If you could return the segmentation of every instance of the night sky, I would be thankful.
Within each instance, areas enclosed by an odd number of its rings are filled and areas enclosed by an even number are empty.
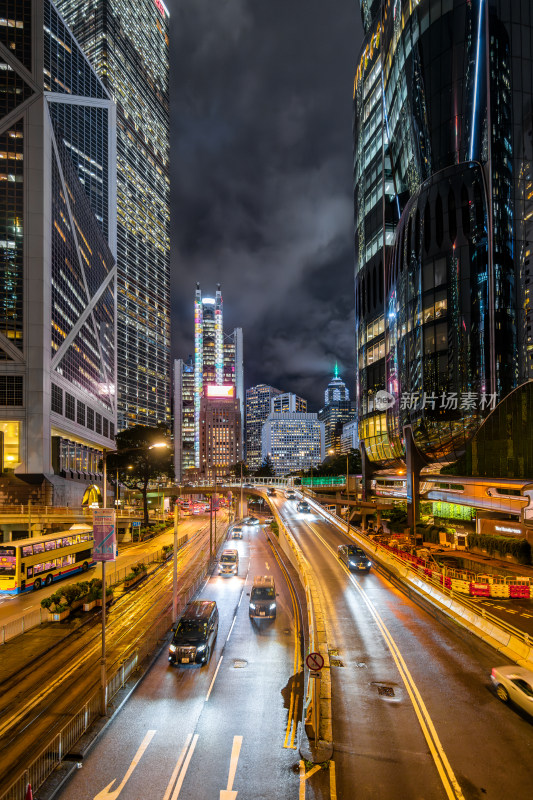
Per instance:
[[[354,385],[354,327],[352,145],[352,106],[353,78],[362,35],[358,0],[338,0],[334,3],[305,0],[166,0],[171,20],[171,263],[173,359],[193,353],[193,298],[197,280],[205,297],[213,294],[220,281],[224,304],[224,330],[243,327],[245,388],[263,382],[307,398],[311,410],[319,410],[336,360],[352,393]]]

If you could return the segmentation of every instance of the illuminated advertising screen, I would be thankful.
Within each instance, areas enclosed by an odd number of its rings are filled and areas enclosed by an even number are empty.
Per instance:
[[[218,385],[208,384],[206,387],[206,396],[216,398],[234,398],[234,386],[230,384]]]

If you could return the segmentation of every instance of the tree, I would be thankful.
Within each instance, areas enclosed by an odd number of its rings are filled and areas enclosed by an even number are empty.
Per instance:
[[[271,457],[268,454],[263,461],[260,468],[253,474],[257,477],[268,477],[266,478],[274,477],[275,474]]]
[[[116,444],[116,452],[110,452],[107,456],[107,469],[109,477],[114,477],[118,471],[118,481],[128,488],[137,490],[142,494],[144,519],[143,523],[145,527],[149,525],[147,496],[149,485],[162,477],[173,478],[173,453],[170,439],[167,434],[165,428],[159,428],[137,425],[118,433],[115,440]]]
[[[311,470],[307,471],[303,474],[307,477],[316,476],[337,476],[346,474],[346,454],[333,454],[326,457],[322,463]],[[360,450],[352,448],[348,455],[348,470],[349,474],[361,474],[362,468]]]
[[[241,476],[241,466],[242,468],[242,476],[247,477],[251,474],[244,460],[230,466],[229,469],[230,474],[239,480]]]

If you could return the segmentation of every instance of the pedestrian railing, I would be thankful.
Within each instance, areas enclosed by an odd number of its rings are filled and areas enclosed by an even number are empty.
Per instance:
[[[53,771],[69,754],[83,735],[100,716],[101,702],[100,688],[97,687],[53,738],[28,765],[26,769],[14,779],[12,783],[0,796],[0,800],[25,800],[27,787],[30,783],[34,794]],[[109,704],[126,684],[136,669],[142,666],[154,655],[160,642],[165,639],[172,625],[172,609],[171,603],[155,623],[149,629],[134,651],[123,660],[108,666],[107,699]],[[215,558],[203,562],[188,587],[178,595],[178,617],[182,614],[185,607],[200,589],[213,566]],[[219,545],[224,545],[225,530]],[[76,754],[72,753],[70,760],[74,759]]]

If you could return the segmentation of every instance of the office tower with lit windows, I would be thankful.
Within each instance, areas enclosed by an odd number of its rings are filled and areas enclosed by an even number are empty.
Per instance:
[[[275,394],[271,399],[271,412],[280,413],[305,413],[307,410],[307,401],[301,397],[293,393],[287,392],[284,393],[280,392],[279,394]]]
[[[283,393],[279,390],[266,384],[260,384],[246,390],[246,412],[245,431],[246,445],[245,460],[249,469],[256,470],[262,465],[262,445],[261,441],[262,425],[271,412],[271,402],[274,397]]]
[[[194,369],[194,362],[191,354],[186,361],[179,359],[174,360],[173,393],[174,425],[173,429],[174,443],[174,458],[175,478],[177,483],[181,483],[186,476],[188,470],[193,470],[195,466],[195,425],[194,402],[195,392]]]
[[[237,402],[240,412],[239,435],[242,436],[243,402],[243,337],[241,328],[237,328],[225,336],[223,329],[223,305],[221,289],[219,284],[214,296],[203,296],[199,284],[197,284],[194,302],[194,358],[188,362],[176,361],[174,373],[174,423],[175,441],[181,429],[182,441],[175,444],[176,450],[176,478],[182,481],[188,469],[201,468],[200,440],[201,428],[200,420],[202,398],[206,397],[207,386],[231,386],[233,390],[232,398]],[[239,453],[242,454],[242,438],[239,443]],[[191,449],[191,414],[193,418]]]
[[[168,12],[162,0],[138,0],[126,3],[122,0],[57,0],[57,7],[79,42],[108,92],[117,104],[117,336],[118,424],[120,430],[136,424],[156,426],[170,424],[170,271],[169,248],[169,121],[168,88],[169,65]]]
[[[200,475],[208,480],[221,479],[229,474],[231,466],[242,460],[241,441],[242,441],[240,404],[235,395],[235,387],[230,384],[221,385],[207,384],[200,405]]]
[[[414,444],[428,464],[450,465],[462,458],[481,425],[527,374],[527,331],[530,248],[531,124],[533,89],[531,4],[515,0],[451,0],[360,2],[365,34],[354,82],[354,162],[357,395],[359,436],[371,461],[398,465],[405,457],[406,425],[411,428]]]
[[[324,458],[324,424],[318,420],[316,413],[296,412],[291,411],[277,412],[272,411],[262,425],[262,461],[270,457],[275,475],[282,476],[300,470],[307,470],[321,463]]]
[[[318,419],[324,423],[325,431],[325,452],[331,455],[330,451],[334,450],[337,455],[341,452],[341,438],[344,423],[351,421],[355,418],[355,403],[350,401],[349,390],[338,374],[338,367],[336,364],[334,374],[325,391],[324,406],[318,413]]]
[[[116,426],[115,359],[116,227],[116,120],[114,103],[52,3],[22,0],[9,6],[9,18],[0,19],[1,100],[0,109],[0,287],[0,457],[4,496],[23,494],[23,482],[41,486],[40,502],[80,506],[95,482],[100,484],[99,464],[103,447],[113,448]]]

